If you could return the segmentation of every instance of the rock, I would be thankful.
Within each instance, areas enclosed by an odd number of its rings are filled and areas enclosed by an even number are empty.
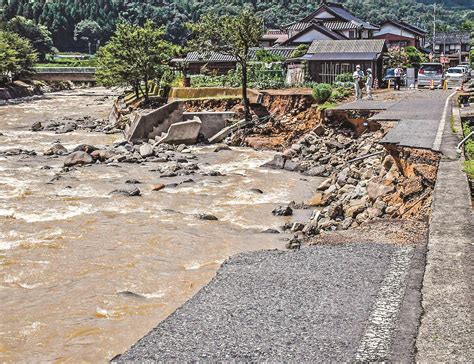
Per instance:
[[[209,214],[199,214],[198,213],[197,218],[201,220],[212,221],[218,221],[218,218],[216,216]]]
[[[77,165],[81,165],[92,164],[93,160],[91,156],[85,152],[81,151],[76,151],[67,156],[64,162],[64,167],[69,167]]]
[[[175,149],[179,152],[181,152],[187,148],[185,144],[181,144]]]
[[[286,248],[290,250],[298,250],[301,248],[302,242],[298,238],[294,237],[286,244]]]
[[[395,160],[391,155],[387,155],[384,159],[382,163],[383,168],[387,171],[388,171],[396,164]]]
[[[290,159],[296,156],[297,154],[298,153],[294,150],[292,149],[288,149],[284,151],[282,156],[283,156],[284,159]]]
[[[33,123],[33,124],[30,129],[31,131],[36,132],[40,131],[44,128],[43,127],[42,123],[38,121],[38,122]]]
[[[326,190],[333,184],[332,179],[333,178],[329,178],[325,180],[317,187],[317,190],[321,191],[325,191]]]
[[[278,230],[269,228],[270,229],[267,229],[261,232],[261,233],[268,234],[280,234],[280,232]]]
[[[378,199],[379,197],[384,196],[391,193],[395,191],[395,187],[391,185],[389,186],[388,186],[374,182],[369,182],[367,186],[367,192],[370,199],[370,200],[374,201]]]
[[[330,196],[331,195],[327,194],[321,192],[317,192],[313,197],[305,202],[306,205],[311,206],[317,207],[320,206],[324,206],[328,203]]]
[[[56,132],[56,133],[61,134],[73,132],[75,129],[76,131],[77,125],[74,123],[66,123],[66,124],[61,126]]]
[[[305,225],[305,224],[297,222],[294,222],[291,228],[291,231],[294,232],[302,231],[304,229]]]
[[[276,216],[289,216],[293,215],[293,210],[288,206],[285,207],[281,206],[272,211],[272,214]]]
[[[134,179],[129,179],[131,180],[128,180],[124,183],[129,184],[140,184],[142,183],[138,180]]]
[[[250,188],[250,192],[251,192],[259,194],[263,194],[263,191],[259,189],[255,188],[251,189]]]
[[[82,145],[78,145],[73,151],[74,152],[78,151],[82,151],[90,154],[91,153],[96,150],[98,150],[98,148],[94,146],[86,144],[80,144]]]
[[[344,219],[340,225],[339,224],[340,229],[345,230],[349,229],[353,223],[353,219],[349,217],[345,219]]]
[[[338,174],[336,182],[341,187],[345,185],[348,178],[348,175],[350,171],[349,168],[345,168]]]
[[[98,161],[104,162],[114,157],[114,155],[111,151],[105,150],[96,150],[91,153],[91,157],[95,160],[100,160]]]
[[[342,203],[334,203],[330,205],[328,211],[328,215],[331,219],[335,220],[335,219],[343,217],[344,213]]]
[[[214,150],[215,153],[222,151],[232,150],[229,146],[225,145],[221,145],[223,146],[219,146],[216,148]]]
[[[305,235],[310,236],[314,236],[319,234],[320,232],[320,230],[318,226],[318,221],[312,221],[305,225],[305,226],[302,231]]]
[[[56,155],[62,155],[67,154],[68,150],[62,145],[60,143],[56,143],[58,144],[55,144],[51,147],[45,150],[43,154],[47,156]]]
[[[383,215],[383,211],[380,209],[372,207],[371,207],[366,210],[366,211],[370,219],[377,217],[382,217]]]
[[[111,195],[120,195],[130,197],[141,196],[141,191],[136,187],[134,187],[130,189],[117,189],[108,193]]]
[[[326,167],[324,166],[316,166],[318,167],[314,167],[305,172],[304,174],[308,176],[317,177],[323,176],[326,172]]]
[[[286,159],[281,155],[280,154],[276,154],[273,159],[273,160],[264,164],[263,167],[268,168],[279,169],[283,169],[285,164]]]
[[[152,191],[155,191],[156,192],[161,190],[165,188],[165,185],[163,184],[156,184],[158,185],[153,185],[152,187]]]
[[[314,133],[319,136],[323,136],[324,135],[326,130],[325,129],[321,122],[320,124],[317,125],[313,130]]]
[[[355,217],[366,209],[367,197],[355,200],[351,200],[349,204],[348,205],[344,207],[344,216],[347,218],[355,218]]]
[[[333,149],[337,150],[345,148],[344,147],[343,145],[337,142],[329,140],[330,141],[326,141],[325,144],[329,149]]]
[[[154,155],[154,153],[153,146],[147,143],[145,143],[141,145],[139,149],[139,153],[141,157],[146,158]]]
[[[405,181],[402,185],[402,196],[404,199],[408,199],[412,196],[414,196],[418,194],[424,190],[424,188],[421,177],[414,177],[416,178],[411,178]]]
[[[298,171],[300,167],[299,163],[295,162],[291,160],[287,160],[285,163],[284,168],[285,170],[290,171]]]

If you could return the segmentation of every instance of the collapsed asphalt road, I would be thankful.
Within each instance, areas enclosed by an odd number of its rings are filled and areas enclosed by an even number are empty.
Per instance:
[[[113,359],[117,363],[132,361],[211,361],[224,360],[281,362],[286,361],[345,361],[382,361],[386,360],[407,361],[413,359],[416,322],[412,316],[420,313],[419,291],[423,270],[425,244],[405,245],[361,243],[305,247],[297,252],[265,251],[242,254],[231,258],[225,263],[214,279],[195,296],[124,354]]]

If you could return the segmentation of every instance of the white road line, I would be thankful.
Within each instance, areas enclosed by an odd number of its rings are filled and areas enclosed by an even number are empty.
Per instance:
[[[441,143],[442,143],[442,139],[447,119],[447,112],[451,98],[458,92],[456,91],[447,97],[441,120],[440,121],[439,125],[435,139],[433,146],[433,150],[438,151],[440,151]]]
[[[392,335],[398,316],[399,311],[405,292],[407,278],[414,249],[413,247],[403,247],[393,253],[390,265],[384,278],[375,303],[372,309],[364,335],[361,340],[355,358],[356,362],[377,362],[389,360],[388,356],[390,351]]]

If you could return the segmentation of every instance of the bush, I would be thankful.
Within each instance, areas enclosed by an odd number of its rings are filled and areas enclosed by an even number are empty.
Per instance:
[[[322,104],[326,102],[331,97],[332,91],[332,87],[330,84],[320,83],[322,84],[317,84],[313,89],[313,96],[316,101],[320,104]]]
[[[337,75],[335,81],[338,82],[344,83],[349,82],[353,83],[353,77],[351,73],[345,73]]]

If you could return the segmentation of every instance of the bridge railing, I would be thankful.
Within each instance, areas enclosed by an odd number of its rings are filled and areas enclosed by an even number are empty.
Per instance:
[[[95,74],[96,72],[96,68],[94,67],[35,67],[34,70],[37,74],[60,74],[58,73],[67,74]]]

